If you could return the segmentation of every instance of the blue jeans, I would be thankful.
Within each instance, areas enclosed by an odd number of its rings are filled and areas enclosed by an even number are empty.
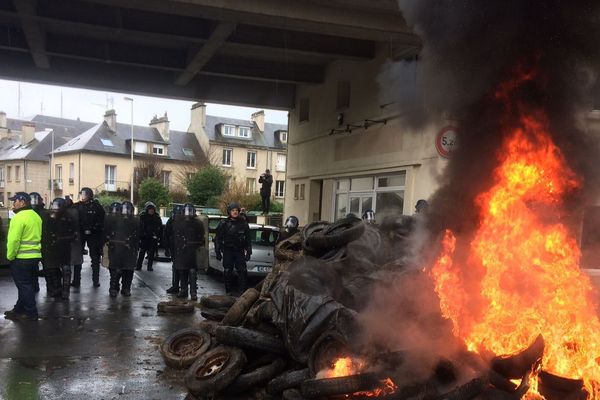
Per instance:
[[[28,316],[37,318],[38,314],[35,297],[34,284],[33,269],[39,264],[39,259],[15,259],[10,263],[10,268],[13,279],[18,290],[18,298],[14,308],[15,313],[24,314]]]

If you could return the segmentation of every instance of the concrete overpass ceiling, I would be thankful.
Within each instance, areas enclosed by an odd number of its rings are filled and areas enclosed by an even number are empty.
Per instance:
[[[149,95],[283,109],[294,108],[295,84],[314,84],[324,82],[327,64],[340,59],[363,61],[374,59],[377,42],[391,43],[400,58],[412,54],[420,47],[420,40],[408,30],[394,0],[288,0],[46,0],[0,0],[0,76],[5,78],[128,92]]]

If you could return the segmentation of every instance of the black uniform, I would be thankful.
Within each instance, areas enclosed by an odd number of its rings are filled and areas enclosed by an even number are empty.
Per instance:
[[[271,187],[273,183],[273,178],[270,173],[266,173],[260,176],[259,181],[262,185],[260,191],[261,198],[262,202],[262,211],[264,214],[268,214],[270,207]]]
[[[222,255],[223,264],[225,289],[228,294],[232,291],[233,269],[237,270],[239,287],[242,292],[246,289],[247,271],[246,260],[249,260],[252,253],[250,229],[246,221],[239,218],[234,219],[230,217],[221,221],[217,227],[215,239],[215,251],[219,260]]]
[[[103,229],[105,212],[102,206],[95,200],[90,200],[83,202],[78,202],[73,206],[78,210],[80,227],[81,248],[82,254],[87,243],[91,262],[93,283],[94,287],[99,287],[99,276],[100,260],[102,252],[103,242]],[[82,265],[75,265],[72,286],[79,287],[80,283],[81,269]]]
[[[104,231],[108,249],[110,280],[110,284],[109,293],[112,297],[116,296],[120,288],[122,294],[126,296],[131,296],[131,285],[133,278],[139,242],[139,222],[138,218],[132,215],[127,215],[119,214],[115,215],[111,214],[106,218]]]
[[[33,281],[33,287],[35,292],[40,292],[39,281],[39,264],[32,267]],[[43,222],[44,216],[45,204],[42,202],[35,205],[32,205],[32,209],[39,215]],[[47,287],[47,292],[53,283],[44,275]],[[47,293],[51,296],[53,294]],[[41,262],[43,264],[43,258]]]
[[[287,239],[295,234],[300,231],[299,228],[286,228],[280,231],[277,239],[276,244],[282,241]]]
[[[194,215],[175,215],[173,222],[173,246],[172,244],[173,268],[178,272],[180,280],[181,286],[178,297],[187,298],[188,294],[188,283],[192,300],[197,297],[197,283],[198,257],[197,252],[199,247],[204,246],[205,241],[204,236],[204,226],[200,218]]]
[[[139,219],[140,221],[139,231],[140,241],[140,246],[139,255],[137,261],[136,269],[141,270],[143,261],[146,253],[148,254],[148,265],[147,267],[148,271],[153,271],[152,267],[159,240],[162,236],[163,232],[163,227],[161,217],[155,212],[154,214],[150,214],[146,211],[140,215]]]
[[[165,225],[164,240],[165,254],[170,257],[174,254],[174,250],[173,246],[175,241],[173,235],[173,223],[175,215],[172,215],[168,220]],[[172,294],[176,294],[179,292],[180,284],[180,277],[178,271],[172,263],[172,283],[171,288],[167,289],[167,293]]]

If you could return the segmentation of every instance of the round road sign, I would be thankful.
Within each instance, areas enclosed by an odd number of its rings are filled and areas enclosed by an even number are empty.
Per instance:
[[[441,156],[447,158],[451,158],[454,151],[456,151],[458,144],[457,140],[458,138],[457,128],[454,126],[446,126],[440,130],[436,137],[435,141],[435,145],[438,152]]]

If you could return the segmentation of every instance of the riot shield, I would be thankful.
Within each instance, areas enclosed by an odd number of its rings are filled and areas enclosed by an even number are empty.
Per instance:
[[[41,210],[42,224],[42,257],[45,269],[57,268],[63,266],[71,264],[71,248],[72,244],[77,238],[79,229],[77,220],[75,217],[76,213],[71,213],[69,209],[61,210]]]
[[[79,220],[79,213],[77,209],[73,208],[68,208],[67,212],[73,221],[75,228],[75,237],[70,245],[70,265],[81,265],[83,262],[83,257],[81,241],[81,236]]]
[[[136,264],[139,247],[139,218],[135,216],[125,215],[113,215],[110,221],[110,230],[105,232],[108,242],[108,253],[110,262],[109,267],[114,269],[133,270]]]
[[[185,270],[193,268],[198,269],[197,261],[198,261],[197,253],[198,249],[204,246],[205,242],[204,236],[205,232],[204,225],[198,216],[187,216],[179,215],[175,217],[173,224],[174,251],[173,258],[173,268],[180,270]]]

